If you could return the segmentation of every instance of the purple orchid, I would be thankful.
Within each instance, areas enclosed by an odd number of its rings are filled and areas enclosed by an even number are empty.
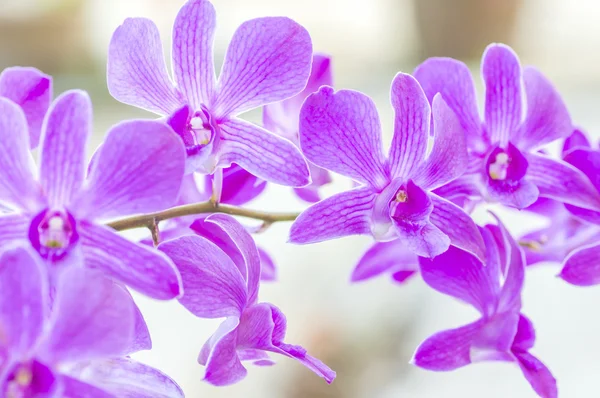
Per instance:
[[[273,364],[266,352],[272,352],[294,358],[331,384],[336,374],[320,361],[308,355],[304,348],[284,343],[286,320],[282,312],[270,303],[258,303],[258,294],[261,269],[259,255],[253,240],[245,228],[229,215],[213,214],[203,221],[206,225],[210,224],[214,232],[229,242],[226,250],[201,236],[186,236],[160,244],[159,249],[165,252],[174,262],[181,273],[185,294],[179,300],[183,306],[196,316],[203,318],[226,318],[217,331],[203,347],[198,361],[206,367],[204,380],[214,385],[227,385],[235,383],[244,378],[247,372],[241,361],[252,361],[257,365],[268,365]]]
[[[309,77],[308,82],[304,90],[295,96],[286,100],[266,105],[263,109],[263,124],[266,129],[276,133],[292,141],[296,146],[300,146],[299,139],[299,120],[301,107],[305,99],[311,94],[316,92],[322,85],[333,86],[331,66],[331,60],[329,56],[314,53],[313,57],[311,73]],[[308,164],[312,182],[309,186],[301,188],[295,188],[294,190],[298,197],[305,201],[312,203],[318,202],[321,198],[317,190],[322,186],[331,182],[331,177],[328,171],[309,162]]]
[[[183,140],[188,154],[185,170],[211,174],[218,168],[223,168],[235,163],[260,178],[283,185],[304,186],[310,182],[307,165],[299,150],[290,142],[236,116],[243,112],[294,96],[304,88],[310,73],[312,48],[310,36],[303,27],[286,17],[270,17],[254,19],[243,23],[236,31],[229,46],[218,82],[215,78],[212,48],[216,22],[214,6],[207,0],[189,0],[178,13],[173,28],[173,70],[175,82],[171,81],[167,73],[158,29],[152,21],[142,18],[127,19],[115,32],[110,43],[108,62],[108,85],[110,93],[119,101],[143,108],[168,118],[169,123]]]
[[[106,274],[151,297],[168,300],[181,294],[179,276],[171,261],[161,253],[128,240],[102,224],[103,220],[126,215],[161,210],[174,203],[179,191],[184,170],[185,154],[181,141],[166,124],[156,121],[131,121],[118,124],[109,131],[85,179],[85,149],[91,129],[92,108],[89,97],[82,91],[69,91],[58,97],[48,111],[42,129],[39,173],[34,172],[25,116],[19,107],[9,100],[0,97],[0,203],[13,210],[9,214],[0,214],[0,242],[27,241],[42,258],[56,265],[53,270],[82,262],[85,266],[103,270]]]
[[[52,78],[36,69],[28,67],[12,67],[4,70],[0,75],[0,97],[8,98],[20,106],[25,114],[28,125],[29,137],[29,142],[32,148],[36,148],[39,142],[43,120],[52,100]]]
[[[406,248],[401,240],[398,239],[386,242],[377,242],[370,247],[363,255],[354,269],[351,278],[351,282],[359,282],[367,280],[385,273],[389,274],[395,283],[402,284],[409,280],[418,272],[418,256]]]
[[[556,381],[546,366],[529,352],[535,341],[535,331],[530,320],[521,313],[521,293],[523,285],[525,269],[524,256],[517,244],[500,223],[498,227],[489,225],[482,229],[482,236],[486,243],[487,252],[485,265],[469,253],[452,247],[445,253],[433,259],[420,258],[421,274],[426,283],[435,290],[459,299],[474,307],[481,315],[479,320],[461,327],[437,333],[426,340],[417,348],[413,361],[416,366],[435,371],[450,371],[477,362],[490,360],[516,362],[520,367],[525,377],[539,396],[546,398],[557,398]]]
[[[522,69],[516,54],[507,46],[500,44],[492,44],[484,51],[481,70],[486,89],[484,120],[478,115],[473,79],[465,63],[449,58],[432,58],[426,61],[415,70],[415,75],[431,102],[437,93],[441,93],[450,108],[454,111],[466,133],[471,156],[469,169],[465,175],[445,187],[442,194],[448,197],[453,195],[482,196],[488,200],[522,209],[534,203],[539,196],[546,197],[586,208],[600,210],[600,196],[582,173],[564,162],[536,152],[539,147],[570,134],[573,129],[568,111],[561,98],[551,84],[537,69],[530,67]],[[525,102],[521,101],[524,92]]]
[[[0,396],[10,398],[47,397],[83,397],[114,398],[128,396],[155,398],[169,398],[184,397],[181,389],[170,379],[159,371],[121,356],[131,347],[135,332],[135,309],[127,291],[96,271],[79,268],[68,268],[63,272],[53,303],[53,314],[48,314],[50,294],[46,267],[42,266],[34,253],[23,247],[16,247],[3,252],[0,258],[0,328],[2,335],[0,342]],[[94,373],[87,369],[102,369]]]
[[[291,227],[290,242],[302,244],[317,242],[354,234],[372,234],[379,242],[399,239],[414,253],[421,256],[434,257],[446,251],[451,244],[473,253],[480,258],[484,257],[483,241],[476,225],[462,209],[431,191],[460,176],[467,166],[467,154],[464,136],[456,118],[440,95],[435,98],[431,109],[423,91],[415,79],[409,75],[400,73],[392,80],[391,99],[396,115],[394,136],[388,160],[382,154],[381,128],[375,105],[369,97],[355,91],[341,90],[336,93],[329,87],[323,87],[305,100],[300,119],[300,140],[303,151],[309,160],[318,166],[349,177],[363,184],[355,189],[335,195],[311,206],[300,215]],[[431,153],[426,157],[432,114],[435,138]]]

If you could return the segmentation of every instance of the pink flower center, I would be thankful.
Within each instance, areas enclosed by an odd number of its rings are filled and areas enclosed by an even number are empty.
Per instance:
[[[34,217],[30,226],[29,235],[30,240],[34,248],[38,251],[42,258],[54,261],[60,260],[65,257],[78,240],[78,235],[76,229],[76,223],[71,214],[64,210],[54,210],[46,209]]]

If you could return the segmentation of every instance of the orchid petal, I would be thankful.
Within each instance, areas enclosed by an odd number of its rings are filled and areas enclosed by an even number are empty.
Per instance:
[[[247,371],[242,364],[237,354],[237,327],[240,320],[236,317],[229,317],[220,325],[218,329],[203,348],[199,359],[200,363],[206,365],[204,381],[216,386],[223,386],[233,384],[245,378]]]
[[[513,350],[517,350],[526,351],[532,348],[534,345],[536,337],[536,333],[532,323],[527,317],[521,314],[518,323],[517,333],[516,333],[512,347]]]
[[[350,235],[371,234],[371,218],[376,194],[371,188],[357,188],[349,191],[334,195],[311,206],[299,215],[291,227],[290,234],[290,242],[298,244],[314,243]]]
[[[302,150],[308,160],[318,166],[349,177],[360,182],[368,184],[375,187],[382,188],[387,184],[388,179],[385,169],[381,138],[381,126],[375,105],[371,99],[365,95],[351,90],[341,90],[335,93],[331,87],[324,86],[306,99],[302,108],[300,118],[300,142]]]
[[[591,144],[584,131],[575,127],[570,136],[566,138],[563,144],[562,153],[563,159],[568,152],[576,148],[591,148]]]
[[[476,198],[481,196],[480,190],[477,184],[477,179],[476,175],[470,174],[466,174],[432,191],[437,195],[449,199],[454,199],[467,197],[468,198]]]
[[[99,269],[105,272],[113,278],[124,283],[133,289],[153,298],[165,300],[175,298],[181,294],[180,277],[172,262],[163,254],[143,245],[135,243],[119,235],[107,227],[86,222],[81,222],[78,227],[85,265],[89,267]]]
[[[556,380],[553,376],[550,371],[541,361],[531,354],[527,352],[521,352],[519,351],[514,353],[518,363],[525,377],[537,394],[543,398],[558,398],[558,392]]]
[[[277,281],[277,271],[275,263],[271,255],[263,249],[259,247],[257,247],[260,258],[261,265],[260,280],[263,281]]]
[[[311,38],[305,28],[287,17],[265,17],[246,21],[238,27],[229,45],[218,82],[216,102],[214,106],[216,117],[234,116],[248,110],[291,97],[301,92],[305,87],[311,70],[312,52]]]
[[[107,79],[108,89],[111,95],[120,102],[142,108],[161,115],[169,115],[179,108],[182,104],[181,96],[175,88],[167,73],[160,35],[157,27],[151,20],[144,18],[128,18],[114,32],[109,45],[107,68]]]
[[[233,118],[221,124],[221,142],[219,167],[229,167],[233,162],[237,164],[259,178],[278,184],[297,187],[307,185],[310,181],[308,167],[301,153],[291,142],[255,125],[237,118]]]
[[[102,389],[82,381],[75,378],[64,375],[60,375],[60,381],[62,388],[63,396],[69,398],[73,397],[84,398],[115,398],[114,395]]]
[[[501,234],[502,242],[497,241],[500,253],[505,253],[507,263],[504,267],[504,283],[500,294],[497,312],[508,311],[520,311],[521,305],[521,292],[523,287],[525,275],[525,257],[522,250],[507,230],[500,220],[496,217]]]
[[[29,129],[29,139],[31,148],[37,147],[39,140],[43,121],[50,104],[52,97],[52,78],[36,69],[28,67],[13,67],[4,69],[0,75],[0,97],[4,97],[11,100],[21,107],[26,117]]]
[[[351,278],[351,282],[360,282],[374,277],[386,272],[394,273],[405,272],[405,278],[397,282],[402,284],[409,276],[418,272],[418,257],[408,249],[400,239],[396,239],[388,242],[377,242],[373,244],[361,258],[353,271]]]
[[[199,109],[202,104],[208,104],[212,99],[216,80],[215,75],[213,55],[213,45],[216,22],[215,8],[208,0],[192,0],[185,3],[178,13],[173,28],[173,49],[172,53],[174,77],[177,85],[193,107]]]
[[[221,203],[236,205],[242,205],[247,203],[259,196],[265,189],[267,185],[267,181],[259,179],[259,178],[237,165],[234,164],[229,167],[223,169],[223,185],[221,195]],[[212,176],[206,176],[205,181],[205,192],[212,193]]]
[[[428,257],[433,258],[447,251],[450,246],[450,238],[437,227],[428,221],[425,225],[420,226],[417,228],[404,228],[396,225],[396,230],[400,239],[404,241],[405,245],[414,253],[419,256]]]
[[[0,245],[5,246],[11,242],[16,241],[27,241],[31,222],[31,218],[22,214],[16,213],[11,213],[9,214],[0,214]]]
[[[564,265],[559,275],[562,279],[571,284],[581,286],[588,286],[595,285],[600,283],[600,244],[593,244],[584,246],[573,252],[565,259]]]

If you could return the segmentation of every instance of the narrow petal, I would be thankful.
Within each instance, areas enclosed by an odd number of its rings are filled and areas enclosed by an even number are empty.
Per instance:
[[[213,45],[216,22],[215,8],[208,0],[192,0],[185,3],[178,13],[173,26],[173,49],[172,53],[174,77],[177,85],[194,108],[199,109],[201,104],[207,104],[212,100],[215,84],[215,75],[213,55]]]
[[[218,83],[216,103],[213,108],[217,117],[233,115],[273,102],[280,101],[298,94],[305,88],[311,70],[312,56],[311,38],[305,28],[287,17],[265,17],[246,21],[237,29],[227,50]]]
[[[351,278],[351,282],[360,282],[374,277],[386,272],[391,273],[406,272],[405,277],[401,280],[397,280],[398,283],[402,283],[411,275],[418,272],[418,257],[408,249],[400,239],[396,239],[388,242],[377,242],[373,244],[361,258],[353,271]]]
[[[475,144],[481,142],[482,128],[480,117],[478,113],[475,86],[469,68],[462,62],[449,58],[430,58],[417,67],[413,75],[419,82],[431,104],[436,93],[441,93],[442,97],[458,118],[464,130],[469,138],[469,142]]]
[[[57,291],[56,301],[54,305],[55,320],[43,347],[44,359],[50,363],[80,361],[104,358],[121,355],[129,345],[135,330],[135,322],[133,302],[126,291],[110,279],[105,277],[98,271],[81,268],[69,268],[61,275]]]
[[[550,82],[540,71],[533,67],[526,67],[523,71],[523,78],[527,102],[527,113],[524,121],[519,130],[514,140],[515,145],[524,150],[533,150],[560,138],[564,138],[570,134],[573,130],[571,119],[565,104],[560,96]]]
[[[452,199],[468,197],[469,198],[476,198],[481,196],[481,192],[479,187],[477,184],[477,176],[472,174],[466,174],[434,190],[433,192],[438,195],[447,199]]]
[[[558,276],[570,284],[581,286],[592,286],[600,283],[600,244],[592,244],[581,248],[571,253],[565,260],[563,268]]]
[[[341,90],[335,93],[332,88],[325,86],[307,98],[302,108],[300,118],[300,142],[303,152],[310,161],[316,165],[378,188],[382,188],[389,182],[385,169],[381,138],[381,126],[375,105],[371,99],[362,93],[348,90]]]
[[[122,282],[133,289],[152,298],[166,300],[178,297],[181,293],[181,284],[179,275],[172,262],[163,254],[146,246],[135,243],[119,235],[114,231],[104,226],[97,225],[87,222],[81,222],[78,226],[85,264],[88,267],[100,269],[111,277]]]
[[[181,141],[168,126],[158,121],[139,120],[123,122],[117,125],[110,130],[93,164],[85,187],[74,206],[77,210],[78,216],[90,219],[102,219],[139,213],[159,211],[175,204],[183,179],[185,163],[185,150]]]
[[[95,386],[72,377],[64,375],[60,375],[60,380],[63,390],[63,396],[66,397],[99,398],[116,398],[113,394]]]
[[[519,319],[518,324],[517,332],[514,338],[514,341],[512,346],[513,350],[517,350],[526,351],[532,348],[534,345],[536,337],[536,333],[532,323],[527,317],[521,314]]]
[[[482,321],[478,321],[459,328],[442,331],[433,335],[419,345],[415,353],[412,362],[415,366],[434,371],[450,371],[467,365],[471,363],[471,347],[475,338],[480,331],[483,325]]]
[[[40,156],[40,180],[42,188],[47,196],[50,207],[61,207],[69,204],[73,197],[81,188],[85,174],[86,149],[88,138],[91,132],[92,114],[92,105],[88,94],[82,91],[72,90],[60,95],[52,104],[44,123],[41,141],[42,145]]]
[[[83,365],[77,366],[76,373],[80,374],[79,378],[83,381],[99,387],[117,397],[140,398],[175,398],[184,397],[183,391],[173,380],[163,373],[156,369],[125,357],[126,358],[115,358],[104,360],[92,361]]]
[[[33,176],[33,159],[29,151],[29,140],[25,116],[18,106],[8,99],[0,98],[0,144],[0,204],[4,206],[15,207],[28,210],[36,210],[40,202],[41,191]]]
[[[223,169],[223,184],[221,195],[221,203],[236,205],[243,205],[256,198],[263,192],[267,185],[267,181],[260,179],[236,164],[232,164],[231,166]],[[205,192],[212,193],[212,176],[205,176]]]
[[[585,174],[597,190],[600,190],[600,151],[587,148],[574,148],[567,153],[564,157],[563,160],[576,168]]]
[[[233,162],[237,164],[259,178],[278,184],[297,187],[307,185],[310,181],[308,167],[301,153],[291,142],[272,133],[260,127],[240,119],[234,118],[221,124],[221,141],[219,166],[228,168]]]
[[[434,194],[429,194],[434,206],[430,217],[430,221],[450,238],[450,244],[473,254],[481,261],[485,263],[485,245],[478,227],[468,214],[463,210],[451,202]]]
[[[486,132],[493,144],[506,145],[511,137],[517,132],[521,123],[522,111],[522,85],[521,68],[518,57],[511,48],[502,44],[491,44],[485,50],[482,61],[482,74],[486,87],[485,116]]]
[[[397,223],[395,223],[398,236],[413,253],[419,256],[433,258],[447,251],[450,246],[450,238],[437,227],[428,221],[427,223],[421,226],[408,228],[404,227],[399,227]]]
[[[546,197],[566,203],[592,210],[600,210],[600,194],[584,173],[567,163],[559,160],[551,159],[545,156],[531,153],[526,156],[529,163],[526,178],[537,186],[541,196]]]
[[[229,317],[221,324],[215,333],[205,345],[202,350],[200,357],[200,362],[206,365],[204,381],[216,386],[223,386],[233,384],[245,378],[247,371],[242,364],[237,353],[237,327],[239,323],[239,319],[235,317]]]
[[[52,78],[38,70],[30,67],[11,67],[4,70],[0,75],[0,97],[4,97],[11,100],[21,107],[26,117],[29,129],[29,137],[31,148],[37,147],[41,131],[43,121],[52,99]]]
[[[175,264],[181,275],[184,294],[179,300],[182,305],[196,316],[204,318],[219,318],[229,316],[239,316],[247,302],[247,290],[246,283],[237,267],[229,257],[216,245],[205,238],[198,236],[185,236],[160,244],[159,249],[168,255]]]
[[[269,282],[277,280],[277,269],[274,261],[271,255],[266,251],[260,247],[257,247],[260,258],[261,263],[261,267],[260,280],[263,281],[269,281]]]
[[[591,148],[590,142],[585,132],[581,129],[575,128],[570,136],[566,138],[563,144],[562,153],[563,157],[572,150],[576,148]]]
[[[550,371],[541,361],[531,354],[527,352],[515,352],[518,363],[525,377],[537,394],[543,398],[558,398],[558,392],[556,380],[553,376]]]
[[[423,90],[415,78],[407,74],[398,73],[392,82],[391,93],[391,102],[395,113],[394,128],[394,134],[389,154],[390,170],[392,178],[399,177],[407,178],[412,176],[413,171],[421,166],[425,159],[429,137],[430,117],[431,109]]]
[[[299,244],[314,243],[350,235],[365,234],[371,234],[371,219],[376,193],[369,188],[357,188],[349,191],[334,195],[311,206],[300,215],[291,226],[289,242]]]
[[[499,299],[498,308],[498,312],[506,311],[519,312],[521,307],[521,294],[524,282],[525,274],[525,256],[521,248],[510,234],[501,221],[494,215],[497,221],[499,229],[501,233],[502,241],[497,241],[499,248],[499,252],[506,255],[504,270],[504,281]]]
[[[413,177],[417,184],[429,190],[438,188],[451,181],[463,175],[467,169],[469,161],[467,150],[466,136],[456,116],[448,106],[440,95],[436,95],[433,100],[432,110],[434,123],[434,141],[432,150],[427,159],[416,171]]]
[[[144,18],[128,18],[113,34],[109,47],[107,67],[107,83],[110,94],[119,101],[162,115],[168,115],[178,109],[183,102],[168,75],[164,58],[161,40],[158,29],[152,20]]]
[[[9,247],[0,256],[0,325],[2,348],[11,350],[15,355],[27,355],[43,332],[44,328],[44,322],[47,316],[48,296],[47,276],[44,268],[38,263],[36,253],[31,253],[24,247]]]

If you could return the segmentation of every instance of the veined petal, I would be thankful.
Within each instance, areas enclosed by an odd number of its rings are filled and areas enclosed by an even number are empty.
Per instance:
[[[436,95],[433,100],[432,111],[434,123],[434,142],[432,150],[427,159],[416,172],[413,177],[417,184],[429,190],[437,188],[463,175],[467,169],[469,162],[465,132],[462,128],[458,119],[440,95]]]
[[[307,208],[292,224],[290,232],[290,242],[298,244],[314,243],[350,235],[371,234],[371,219],[376,193],[370,188],[361,187],[332,196]]]
[[[449,58],[430,58],[415,69],[414,76],[419,82],[431,103],[435,95],[440,92],[443,99],[456,115],[468,138],[468,142],[476,146],[481,145],[482,137],[482,125],[477,108],[476,93],[473,79],[468,67],[462,62]]]
[[[433,209],[430,215],[430,222],[437,227],[450,238],[450,244],[473,254],[480,260],[485,263],[485,245],[479,229],[475,223],[467,213],[459,207],[449,201],[431,193],[429,195],[433,203]]]
[[[111,277],[152,298],[166,300],[178,297],[182,290],[180,277],[172,262],[163,254],[144,245],[135,243],[119,235],[107,227],[84,221],[79,223],[78,227],[85,265],[92,268],[100,269]]]
[[[42,335],[47,314],[49,292],[46,271],[38,262],[37,255],[28,251],[25,246],[21,247],[9,246],[0,256],[0,344],[3,350],[10,350],[16,355],[28,355],[30,350]]]
[[[385,272],[392,274],[404,273],[401,280],[395,279],[397,283],[402,283],[410,276],[418,272],[418,256],[411,252],[403,243],[399,238],[388,242],[375,242],[363,255],[354,269],[351,278],[351,282],[357,282],[364,281],[379,275]]]
[[[117,100],[127,104],[142,108],[161,115],[169,115],[178,109],[184,102],[168,76],[159,32],[154,22],[145,18],[128,18],[113,34],[109,47],[107,67],[107,83],[110,94]]]
[[[331,87],[324,86],[305,100],[300,116],[300,144],[303,152],[310,161],[316,165],[378,188],[384,188],[389,179],[385,170],[381,138],[381,127],[378,114],[374,103],[370,98],[359,92],[348,90],[341,90],[335,93]]]
[[[519,350],[526,351],[532,348],[534,345],[536,337],[536,333],[532,323],[527,317],[520,313],[517,330],[512,347],[513,350]]]
[[[569,204],[593,210],[600,210],[600,194],[584,173],[567,163],[559,160],[551,159],[543,155],[530,153],[526,155],[529,165],[526,178],[537,186],[540,192],[540,196],[543,196]]]
[[[37,69],[29,67],[11,67],[5,69],[0,75],[0,97],[4,97],[11,100],[21,107],[26,117],[29,129],[29,139],[31,148],[37,147],[41,131],[42,124],[52,98],[52,78]]]
[[[559,275],[562,279],[571,284],[581,286],[588,286],[595,285],[600,283],[600,244],[595,243],[590,245],[584,246],[573,252],[565,259],[564,265]]]
[[[309,173],[307,164],[299,150],[291,142],[255,125],[237,118],[233,118],[221,124],[221,140],[219,167],[228,167],[234,162],[255,176],[273,183],[294,187],[307,185],[310,181]]]
[[[553,376],[548,368],[538,359],[530,353],[518,351],[513,353],[525,377],[537,394],[543,398],[558,398],[558,392],[556,380]]]
[[[549,81],[540,71],[533,67],[526,67],[523,71],[523,77],[525,92],[527,100],[527,112],[524,122],[520,127],[513,142],[523,151],[529,151],[540,147],[557,139],[567,137],[573,130],[571,119],[565,104],[560,96]]]
[[[220,325],[218,329],[204,346],[200,354],[199,362],[206,366],[204,381],[216,386],[223,386],[233,384],[245,378],[247,371],[242,364],[237,353],[237,329],[239,322],[238,317],[229,317]]]
[[[467,365],[471,363],[471,347],[475,338],[483,326],[483,321],[478,321],[459,328],[447,330],[436,333],[420,344],[415,353],[412,362],[415,365],[422,368],[435,371],[450,371]]]
[[[31,222],[31,217],[18,213],[0,214],[0,245],[5,246],[11,242],[18,241],[27,241],[29,229]]]
[[[392,82],[391,93],[391,102],[395,112],[394,133],[389,156],[391,178],[401,177],[405,179],[412,176],[412,172],[421,166],[425,159],[429,136],[430,119],[431,109],[424,92],[415,78],[407,74],[398,73]]]
[[[227,50],[221,73],[219,77],[215,104],[213,108],[217,118],[233,115],[294,96],[304,89],[311,70],[312,48],[311,38],[305,28],[287,17],[265,17],[246,21],[238,27]]]
[[[114,282],[97,271],[83,268],[67,268],[60,277],[54,309],[55,316],[52,327],[43,344],[43,358],[50,363],[81,361],[105,358],[121,355],[130,344],[135,328],[134,305],[128,293]]]
[[[174,204],[178,196],[184,174],[185,160],[185,149],[180,139],[167,125],[158,121],[138,120],[123,122],[113,127],[109,132],[92,166],[86,185],[73,206],[79,218],[96,219],[104,219],[118,216],[162,210]]]
[[[419,256],[433,258],[447,251],[450,246],[450,238],[437,227],[430,222],[426,222],[425,224],[416,228],[408,227],[401,227],[396,223],[396,230],[399,237],[412,252]]]
[[[62,94],[52,104],[44,122],[41,141],[40,166],[40,182],[43,190],[47,196],[50,207],[60,207],[68,205],[81,188],[85,174],[86,149],[88,138],[91,132],[92,114],[92,105],[88,94],[82,91],[72,90]]]
[[[102,398],[115,398],[114,395],[102,389],[72,377],[64,375],[61,375],[59,379],[62,387],[63,396],[68,397]]]
[[[575,127],[570,136],[566,138],[563,144],[562,153],[563,158],[572,150],[576,148],[591,148],[591,144],[584,131]]]
[[[260,281],[277,281],[277,269],[274,261],[271,255],[266,251],[260,247],[257,247],[260,258],[261,266]]]
[[[201,104],[209,104],[212,100],[216,80],[215,75],[213,55],[213,46],[216,23],[215,9],[208,0],[191,0],[186,2],[178,12],[173,28],[173,49],[172,53],[174,77],[177,85],[195,109],[199,109]]]
[[[511,48],[503,44],[491,44],[485,50],[482,61],[482,75],[486,86],[485,117],[486,132],[492,143],[505,146],[517,131],[521,123],[522,111],[522,83],[521,68],[518,57]]]
[[[182,305],[196,316],[204,318],[217,318],[240,315],[247,302],[247,289],[245,281],[237,267],[224,251],[208,239],[198,236],[183,236],[183,237],[160,244],[159,249],[168,255],[175,264],[181,275],[184,294],[179,300]]]
[[[471,198],[476,198],[481,197],[480,187],[477,184],[477,176],[473,174],[466,174],[432,191],[436,194],[447,199],[455,199],[464,197]]]
[[[520,179],[522,180],[506,183],[503,181],[493,181],[487,184],[487,195],[489,199],[494,202],[498,202],[504,205],[514,207],[518,209],[522,209],[526,208],[532,204],[538,199],[540,192],[536,184],[528,179]]]
[[[492,215],[496,218],[501,235],[501,242],[498,238],[496,241],[499,247],[499,252],[505,254],[505,259],[506,263],[503,268],[504,274],[504,281],[500,295],[497,312],[501,312],[506,311],[519,312],[521,307],[521,294],[524,282],[525,274],[525,256],[523,251],[505,227],[498,217]]]
[[[0,204],[4,206],[15,207],[26,210],[35,211],[41,202],[41,191],[33,175],[33,159],[29,151],[29,138],[25,116],[22,111],[17,105],[8,99],[0,98],[0,146]]]

